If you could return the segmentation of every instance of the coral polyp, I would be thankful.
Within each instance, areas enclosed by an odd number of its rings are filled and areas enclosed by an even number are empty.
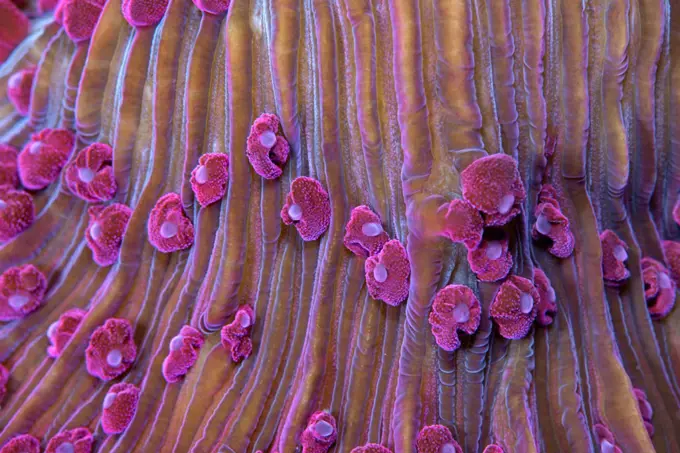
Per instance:
[[[680,259],[680,0],[0,0],[0,453],[351,453],[680,453],[680,311],[677,307]]]

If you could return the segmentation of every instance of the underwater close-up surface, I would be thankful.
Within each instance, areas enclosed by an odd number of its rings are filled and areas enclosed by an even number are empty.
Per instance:
[[[680,0],[0,0],[0,453],[653,453],[680,453],[680,238]]]

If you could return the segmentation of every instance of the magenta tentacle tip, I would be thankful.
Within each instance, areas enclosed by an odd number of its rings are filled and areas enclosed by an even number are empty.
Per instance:
[[[192,171],[190,181],[195,198],[201,206],[205,207],[222,199],[227,191],[229,176],[229,158],[227,154],[219,153],[212,153],[202,155],[199,160],[199,165]]]
[[[374,299],[383,301],[392,306],[396,306],[403,302],[408,297],[409,291],[410,263],[404,246],[397,239],[392,239],[385,243],[380,252],[375,255],[370,256],[365,262],[365,276],[369,294]]]
[[[30,29],[30,23],[26,15],[9,0],[0,0],[0,63],[5,62],[17,46],[28,36]]]
[[[469,249],[467,255],[468,262],[472,270],[480,281],[489,282],[499,281],[507,276],[513,264],[513,260],[512,255],[509,249],[509,240],[502,230],[493,230],[489,229],[485,233],[484,239],[476,249]]]
[[[7,84],[7,95],[10,101],[14,106],[16,111],[20,114],[25,116],[29,113],[31,100],[31,93],[36,72],[36,68],[34,66],[18,71],[9,77]]]
[[[422,428],[418,434],[416,440],[417,453],[463,453],[463,451],[459,444],[454,440],[453,436],[448,428],[442,425],[429,425]]]
[[[675,302],[675,297],[676,283],[671,277],[669,270],[660,262],[650,257],[646,257],[641,260],[642,275],[644,284],[645,297],[650,315],[653,320],[660,320],[666,317],[670,313],[674,306]]]
[[[40,441],[34,436],[27,434],[21,434],[11,439],[0,449],[0,453],[40,453]]]
[[[568,258],[573,252],[575,244],[575,240],[570,228],[569,220],[562,212],[557,197],[557,192],[551,185],[544,185],[539,193],[538,199],[539,201],[535,211],[536,220],[532,229],[532,237],[538,241],[544,241],[547,243],[549,252],[556,257],[561,258]]]
[[[225,13],[228,9],[232,0],[192,0],[196,7],[205,13],[216,15],[220,15]]]
[[[186,249],[192,246],[194,241],[194,227],[190,220],[186,215],[183,210],[180,196],[175,193],[168,193],[158,200],[149,217],[147,228],[150,243],[159,251],[165,253],[169,253]]]
[[[92,203],[96,203],[111,200],[117,191],[117,184],[112,169],[113,151],[109,145],[102,143],[95,143],[80,151],[74,160],[67,165],[64,170],[64,178],[66,185],[73,194],[83,200]]]
[[[538,314],[537,304],[540,300],[540,294],[531,281],[520,276],[512,275],[501,285],[493,299],[490,309],[490,316],[498,326],[500,334],[506,339],[520,339],[526,336]]]
[[[666,263],[668,263],[668,268],[674,281],[677,286],[680,282],[680,242],[667,240],[662,242]]]
[[[603,277],[606,283],[610,285],[617,285],[630,277],[630,273],[625,264],[628,258],[628,252],[629,248],[627,244],[622,240],[611,230],[605,230],[600,234],[600,238],[602,249],[602,261]]]
[[[434,299],[429,317],[432,333],[438,345],[446,351],[455,351],[461,344],[458,334],[458,330],[470,335],[476,332],[479,326],[481,317],[481,306],[473,291],[465,285],[449,285],[439,291]]]
[[[539,298],[536,305],[537,307],[537,315],[536,322],[542,326],[548,326],[552,323],[557,311],[556,294],[552,285],[546,274],[540,269],[540,268],[534,267],[534,283],[539,294]]]
[[[345,247],[357,256],[366,258],[379,252],[383,246],[389,239],[389,237],[383,228],[380,217],[367,206],[361,205],[356,207],[352,210],[350,219],[346,225],[345,234],[343,239]]]
[[[9,380],[10,375],[8,370],[0,363],[0,403],[1,405],[7,392],[7,384]]]
[[[504,452],[503,448],[498,445],[494,444],[489,444],[491,445],[486,446],[483,452],[484,453],[504,453]]]
[[[42,190],[57,180],[61,171],[71,154],[76,139],[72,132],[64,129],[44,129],[40,132],[32,135],[31,139],[19,154],[18,159],[19,176],[22,184],[27,190]]]
[[[102,428],[106,434],[119,434],[125,431],[133,419],[136,412],[140,396],[140,390],[137,386],[127,383],[118,383],[111,387],[105,397],[103,403],[103,409],[101,419]]]
[[[446,208],[446,212],[444,216],[444,230],[441,234],[448,238],[455,243],[463,243],[469,249],[476,249],[482,240],[482,236],[484,227],[484,220],[479,212],[470,202],[460,199],[454,199],[446,206],[441,207]]]
[[[58,6],[58,19],[63,26],[66,33],[73,42],[80,43],[88,40],[92,37],[105,3],[105,0],[61,0]]]
[[[614,437],[610,430],[604,425],[599,423],[596,423],[593,428],[595,432],[596,440],[600,447],[602,453],[622,453],[622,451],[617,445]]]
[[[281,176],[283,167],[287,161],[290,151],[289,145],[285,138],[279,133],[280,125],[279,120],[276,115],[265,113],[254,121],[247,139],[246,155],[251,165],[257,174],[266,179],[276,179]]]
[[[162,369],[162,374],[168,383],[178,382],[189,370],[194,364],[198,358],[199,352],[205,341],[203,334],[196,329],[188,325],[182,327],[178,335],[174,337],[170,340],[168,354],[163,362]]]
[[[285,225],[294,225],[304,241],[313,241],[319,238],[328,228],[330,224],[331,210],[330,199],[328,194],[319,181],[305,176],[292,180],[290,192],[286,195],[286,202],[281,211],[281,217]]]
[[[635,388],[633,390],[634,397],[636,398],[642,419],[650,437],[654,436],[654,428],[652,422],[653,413],[653,409],[647,398],[646,394],[643,389]]]
[[[137,28],[150,27],[156,26],[162,20],[168,6],[169,0],[122,0],[121,8],[123,16],[130,25]]]
[[[88,209],[89,219],[88,227],[85,234],[87,243],[92,252],[93,259],[99,266],[108,266],[114,263],[118,258],[122,243],[132,212],[130,208],[122,204],[115,203],[105,207],[99,206],[93,206]]]
[[[9,242],[26,230],[33,224],[35,217],[35,210],[33,198],[29,193],[20,190],[8,189],[5,187],[0,187],[0,243]]]
[[[243,305],[237,311],[232,322],[224,326],[221,331],[221,340],[223,347],[229,351],[233,362],[238,363],[250,356],[252,352],[252,341],[250,336],[255,320],[255,314],[253,308],[248,305]]]
[[[373,443],[368,443],[363,446],[359,446],[352,449],[350,453],[393,453],[390,449],[381,445]]]
[[[46,448],[45,453],[91,453],[92,451],[94,440],[93,436],[89,429],[85,427],[78,427],[78,428],[67,430],[60,432],[51,438],[48,443]]]
[[[30,264],[26,264],[8,269],[0,275],[0,321],[9,321],[23,318],[36,310],[43,304],[45,295],[47,288],[47,281],[45,275],[36,267]]]
[[[66,346],[88,312],[78,308],[74,308],[63,313],[58,320],[49,326],[46,334],[51,344],[47,350],[49,356],[54,358],[58,357]]]
[[[510,156],[503,154],[495,154],[477,159],[460,173],[463,197],[473,205],[478,210],[491,217],[490,225],[498,225],[506,223],[520,212],[520,205],[526,197],[526,192],[518,168],[517,161]]]
[[[127,319],[110,318],[101,326],[97,328],[91,336],[86,352],[86,365],[88,373],[105,381],[111,380],[122,375],[132,367],[137,355],[137,348],[134,341],[132,324]]]
[[[300,440],[302,447],[302,453],[326,453],[337,439],[337,427],[335,418],[328,411],[318,411],[310,416],[306,427],[301,436]]]
[[[18,187],[19,181],[17,159],[19,152],[17,149],[12,146],[5,144],[0,144],[0,190],[4,189],[6,190],[15,189]]]

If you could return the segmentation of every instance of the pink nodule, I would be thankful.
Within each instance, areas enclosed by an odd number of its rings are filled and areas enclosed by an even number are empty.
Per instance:
[[[264,113],[253,122],[247,141],[246,155],[251,165],[257,174],[266,179],[276,179],[280,177],[282,173],[282,169],[288,159],[290,150],[289,145],[285,138],[278,133],[280,127],[278,118],[274,114]]]
[[[79,427],[73,429],[62,431],[51,438],[46,447],[45,453],[60,453],[68,451],[74,453],[91,453],[94,440],[91,432],[85,427]]]
[[[337,428],[335,418],[329,413],[325,411],[316,411],[309,419],[306,427],[301,436],[300,440],[302,447],[302,453],[326,453],[335,442],[337,438]]]
[[[27,264],[8,269],[0,275],[0,321],[9,321],[23,318],[37,309],[43,304],[44,298],[47,288],[47,281],[43,273],[37,268],[31,264]]]
[[[390,449],[381,445],[373,443],[368,443],[363,446],[359,446],[352,449],[350,453],[393,453]]]
[[[365,263],[365,276],[369,294],[374,299],[383,301],[392,306],[396,306],[403,302],[408,296],[409,292],[410,264],[405,248],[398,240],[394,239],[385,243],[381,250],[378,254],[369,257]]]
[[[291,189],[286,198],[286,202],[281,211],[281,217],[285,225],[294,225],[304,241],[313,241],[319,238],[327,229],[330,223],[331,212],[330,199],[328,194],[321,184],[315,179],[303,176],[292,180]]]
[[[416,439],[417,453],[463,453],[463,451],[459,444],[455,441],[449,429],[442,425],[429,425],[422,428]]]
[[[111,380],[123,374],[130,369],[136,358],[137,350],[134,340],[133,329],[131,322],[125,319],[110,318],[101,326],[97,328],[91,336],[86,352],[86,366],[88,371],[92,376],[97,377],[105,381]]]
[[[596,440],[600,447],[602,453],[622,453],[622,450],[617,446],[613,435],[609,429],[605,425],[597,423],[593,427],[595,432]]]
[[[646,394],[643,389],[635,388],[633,390],[634,397],[636,398],[642,419],[650,437],[652,437],[654,433],[654,428],[652,422],[653,413],[653,409],[651,405],[648,401]]]
[[[123,432],[128,427],[135,415],[140,396],[140,392],[139,388],[132,384],[126,383],[119,383],[112,386],[109,390],[105,399],[108,399],[108,402],[103,410],[101,419],[102,428],[106,434],[118,434]]]
[[[503,154],[495,154],[477,159],[461,172],[462,189],[463,197],[477,209],[488,215],[500,215],[496,222],[509,220],[506,216],[515,215],[513,208],[518,207],[526,197],[526,193],[518,169],[517,161],[510,156]]]
[[[229,177],[229,159],[227,154],[219,153],[203,154],[199,160],[199,165],[192,171],[190,182],[196,199],[201,206],[205,207],[222,199],[226,193]]]
[[[455,199],[450,202],[446,208],[445,221],[445,228],[443,235],[447,237],[452,241],[456,243],[463,243],[469,249],[476,249],[479,245],[481,241],[484,227],[484,220],[479,212],[470,202],[460,199]]]
[[[536,320],[539,325],[543,326],[547,326],[551,324],[557,311],[556,295],[550,281],[545,273],[540,269],[536,267],[534,270],[534,283],[539,294],[539,298],[536,304],[537,310],[537,316]]]
[[[30,30],[30,22],[24,13],[10,0],[0,0],[0,63],[5,62],[15,48],[27,37]]]
[[[389,237],[382,227],[381,218],[367,206],[361,205],[354,208],[351,212],[351,216],[345,228],[344,245],[357,256],[366,258],[379,252],[383,246],[389,239]]]
[[[224,14],[228,9],[232,0],[192,0],[195,5],[202,11],[209,14],[218,15]]]
[[[490,316],[498,326],[501,335],[508,339],[520,339],[527,335],[537,315],[537,302],[541,299],[538,291],[531,281],[525,278],[513,275],[501,285],[493,299],[490,309]]]
[[[122,0],[122,13],[127,22],[132,26],[138,28],[156,26],[163,18],[168,6],[169,0]]]
[[[498,445],[494,444],[490,444],[484,449],[483,453],[504,453],[504,452],[503,448]]]
[[[19,152],[18,150],[10,145],[4,144],[0,144],[0,190],[4,189],[7,190],[17,188],[19,183],[17,159]]]
[[[433,300],[432,309],[429,316],[429,321],[433,335],[438,345],[443,349],[449,351],[454,351],[459,348],[461,342],[458,336],[458,330],[468,334],[473,334],[479,327],[481,316],[481,306],[473,291],[465,285],[448,285],[439,291]]]
[[[15,437],[10,440],[0,449],[0,453],[40,453],[40,441],[34,436],[27,434],[23,434]]]
[[[62,24],[66,33],[73,42],[78,43],[89,40],[93,34],[102,12],[106,0],[61,0],[58,9],[58,19]]]
[[[680,283],[680,242],[667,240],[662,242],[665,257],[672,277],[676,284]]]
[[[604,230],[600,235],[602,251],[602,263],[603,277],[606,282],[611,285],[615,285],[629,278],[630,273],[626,266],[628,245],[622,240],[611,230]]]
[[[248,305],[243,305],[238,309],[232,322],[224,326],[221,331],[221,341],[223,346],[230,351],[231,357],[234,362],[238,363],[251,355],[252,351],[252,342],[250,336],[253,325],[255,321],[255,316],[253,308]]]
[[[74,160],[65,167],[64,174],[65,183],[73,194],[84,201],[95,203],[111,200],[117,191],[117,184],[114,177],[112,165],[113,153],[112,149],[109,145],[102,143],[95,143],[80,151]]]
[[[179,381],[195,363],[198,357],[200,350],[204,343],[204,335],[196,329],[188,325],[182,327],[178,335],[171,339],[169,352],[162,365],[162,372],[164,377],[168,383],[173,383]]]
[[[9,99],[14,106],[16,111],[22,115],[27,115],[30,109],[31,95],[36,69],[35,67],[28,67],[30,68],[23,69],[13,74],[8,80],[7,95]]]
[[[40,132],[32,135],[31,139],[19,154],[18,161],[19,177],[24,187],[30,190],[42,190],[57,180],[61,171],[71,154],[75,141],[74,134],[70,131],[62,129],[44,129]]]
[[[47,334],[51,344],[47,350],[49,356],[55,358],[59,356],[68,343],[87,313],[87,311],[78,308],[74,308],[63,313],[56,322],[49,327]]]
[[[507,276],[512,266],[513,262],[512,255],[509,249],[509,240],[501,230],[489,230],[486,236],[477,248],[468,250],[467,257],[471,269],[480,281],[491,282],[501,280]]]
[[[108,266],[114,263],[118,258],[123,238],[125,234],[129,220],[132,214],[132,210],[128,207],[122,204],[112,204],[106,207],[100,206],[93,206],[88,209],[89,219],[89,223],[86,232],[86,239],[88,247],[92,250],[93,259],[99,266]]]
[[[9,380],[9,372],[1,363],[0,366],[0,403],[1,405],[3,401],[7,391],[6,387]]]
[[[20,190],[8,189],[4,187],[0,187],[0,243],[10,241],[30,227],[33,223],[35,215],[35,210],[32,196],[26,192]]]
[[[559,258],[565,258],[571,255],[574,249],[575,241],[568,219],[562,212],[557,197],[557,192],[551,185],[543,185],[539,194],[539,202],[535,212],[536,220],[532,229],[532,236],[535,240],[539,240],[543,239],[549,242],[548,252]]]
[[[169,193],[160,198],[151,212],[147,225],[147,229],[150,243],[157,249],[162,252],[167,253],[186,249],[192,246],[194,241],[194,227],[190,220],[185,214],[183,210],[180,196],[175,193]]]
[[[666,317],[670,313],[674,306],[676,285],[672,278],[668,269],[661,262],[649,257],[645,257],[641,261],[642,274],[647,304],[650,315],[653,320],[660,320]]]

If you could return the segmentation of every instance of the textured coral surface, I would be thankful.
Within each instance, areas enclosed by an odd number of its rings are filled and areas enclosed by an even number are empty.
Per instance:
[[[46,279],[13,280],[1,288],[0,359],[0,451],[223,453],[480,453],[680,452],[680,311],[675,304],[679,254],[667,242],[680,237],[680,0],[105,0],[0,1],[0,273],[29,264]],[[436,294],[452,284],[470,289],[472,310],[453,299],[432,311]]]

